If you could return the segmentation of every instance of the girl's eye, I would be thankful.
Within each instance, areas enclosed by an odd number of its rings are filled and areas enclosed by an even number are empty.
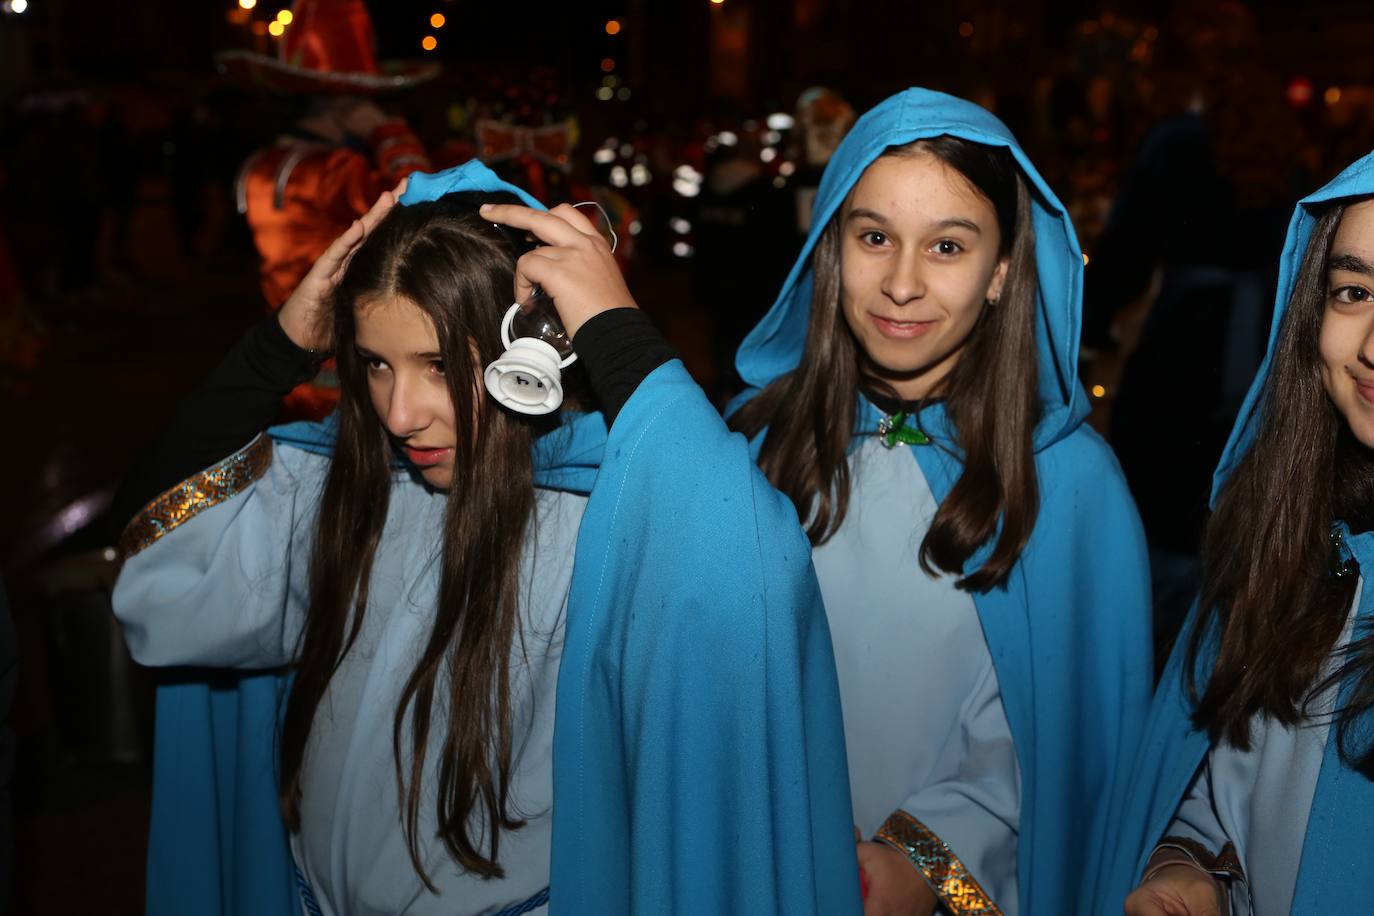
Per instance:
[[[875,247],[880,247],[887,243],[888,239],[884,232],[875,230],[872,230],[861,233],[860,238],[865,244]]]
[[[431,360],[430,365],[431,371],[438,375],[442,376],[445,375],[445,364],[443,360]]]
[[[1335,301],[1345,304],[1351,304],[1371,301],[1374,297],[1369,290],[1360,286],[1348,285],[1334,288],[1330,295]]]
[[[367,370],[374,373],[383,371],[387,368],[386,364],[383,360],[375,358],[367,358],[365,362]]]
[[[941,239],[935,243],[934,249],[938,254],[948,256],[957,254],[963,250],[961,245],[957,242],[951,239]]]

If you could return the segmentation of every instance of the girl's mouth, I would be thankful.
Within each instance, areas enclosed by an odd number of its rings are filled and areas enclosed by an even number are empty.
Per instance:
[[[871,315],[874,324],[883,336],[896,339],[912,339],[922,335],[934,327],[936,321],[902,321],[886,318],[876,315]]]
[[[410,461],[418,467],[427,467],[439,464],[451,453],[452,448],[420,448],[406,445],[403,449]]]

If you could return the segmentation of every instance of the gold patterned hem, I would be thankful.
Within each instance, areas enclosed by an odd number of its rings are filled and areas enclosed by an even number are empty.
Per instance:
[[[235,496],[266,473],[272,461],[272,440],[264,434],[260,434],[243,449],[163,493],[144,508],[128,525],[119,541],[119,552],[124,559],[134,556],[198,514]]]
[[[896,848],[922,873],[944,905],[955,916],[1002,916],[1002,912],[950,848],[922,823],[905,811],[898,810],[887,819],[873,838]]]

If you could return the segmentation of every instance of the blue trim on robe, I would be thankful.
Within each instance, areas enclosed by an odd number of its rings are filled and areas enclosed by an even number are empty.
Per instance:
[[[812,230],[772,309],[744,341],[735,361],[742,378],[759,389],[800,364],[809,317],[812,292],[811,253],[821,233],[869,164],[893,146],[944,134],[1010,150],[1031,188],[1039,283],[1036,322],[1042,418],[1033,435],[1042,506],[1032,537],[1006,587],[973,596],[995,668],[1024,783],[1018,853],[1018,900],[1022,913],[1068,914],[1087,906],[1090,879],[1110,835],[1108,801],[1130,768],[1152,690],[1148,564],[1143,532],[1120,470],[1107,445],[1083,423],[1090,407],[1076,375],[1081,310],[1083,258],[1068,214],[1005,126],[980,106],[939,92],[911,88],[884,101],[860,118],[827,167],[814,204]],[[961,470],[953,426],[938,403],[921,411],[920,424],[938,445],[910,447],[938,500],[946,499]],[[969,559],[964,571],[974,571],[992,551],[990,543]]]
[[[1151,710],[1141,753],[1113,808],[1117,842],[1109,849],[1097,884],[1096,912],[1116,912],[1141,875],[1146,860],[1172,819],[1209,747],[1207,735],[1194,729],[1182,671],[1196,607],[1177,642]],[[1374,834],[1367,825],[1374,808],[1374,785],[1340,761],[1335,728],[1330,734],[1314,796],[1294,898],[1293,912],[1357,912],[1366,909],[1374,894],[1374,871],[1366,866],[1374,852]],[[1257,437],[1266,387],[1284,317],[1319,211],[1334,200],[1374,194],[1374,156],[1373,152],[1356,161],[1322,189],[1303,199],[1295,209],[1281,259],[1277,294],[1267,353],[1248,393],[1213,479],[1213,502]],[[1374,535],[1366,533],[1346,539],[1358,559],[1364,554],[1364,586],[1356,625],[1365,626],[1374,610]],[[1215,647],[1199,658],[1198,684],[1205,684]],[[1351,686],[1342,684],[1342,699]]]

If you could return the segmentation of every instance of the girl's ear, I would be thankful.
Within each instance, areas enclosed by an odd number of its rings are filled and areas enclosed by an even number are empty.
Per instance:
[[[986,301],[996,304],[1002,297],[1009,266],[1009,256],[1000,258],[991,277],[985,296]]]

